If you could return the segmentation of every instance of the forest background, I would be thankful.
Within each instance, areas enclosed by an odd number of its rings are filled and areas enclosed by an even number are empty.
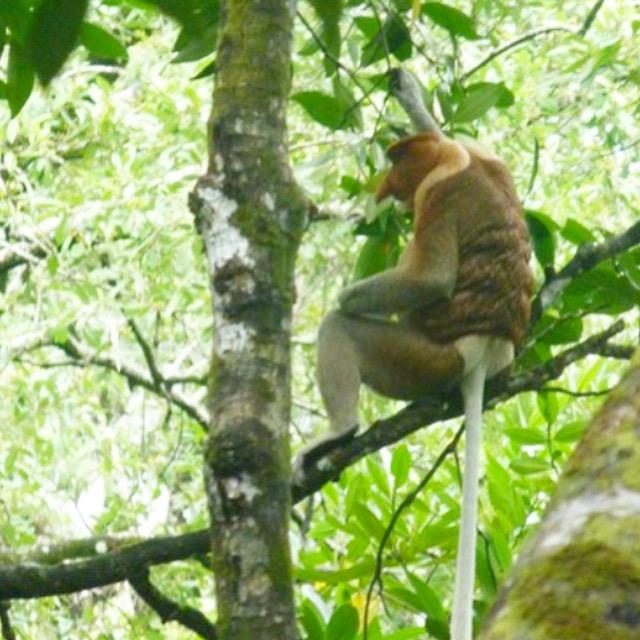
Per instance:
[[[249,40],[279,49],[278,31],[264,33],[250,25],[286,3],[236,2],[145,3],[135,0],[69,1],[69,14],[52,11],[49,0],[6,0],[0,8],[0,270],[0,601],[4,638],[146,638],[229,637],[225,626],[213,629],[221,607],[214,594],[207,530],[216,489],[203,483],[203,453],[211,424],[206,397],[212,358],[230,324],[211,307],[212,259],[207,260],[197,181],[214,163],[206,125],[216,136],[216,103],[210,116],[213,74],[227,63],[215,54],[222,35],[240,27],[219,9],[242,6]],[[250,59],[267,84],[286,94],[292,69],[291,99],[287,100],[288,158],[306,204],[292,214],[295,242],[275,247],[289,271],[295,261],[296,304],[280,331],[291,348],[291,370],[269,382],[279,386],[278,457],[285,449],[289,414],[293,450],[327,426],[314,382],[315,330],[345,284],[394,264],[411,226],[399,207],[373,204],[372,194],[386,166],[385,146],[411,130],[408,117],[393,97],[389,71],[403,64],[424,85],[424,98],[449,135],[476,137],[499,154],[510,168],[524,202],[534,246],[537,287],[535,322],[512,377],[493,388],[485,418],[476,609],[478,621],[488,612],[526,539],[540,522],[567,463],[594,413],[625,371],[637,340],[640,292],[639,161],[640,8],[631,0],[583,2],[473,0],[448,4],[405,0],[308,0],[289,19],[292,57],[277,68],[269,56]],[[387,640],[426,637],[445,639],[454,567],[460,492],[459,404],[455,398],[408,407],[365,394],[360,406],[363,425],[376,427],[344,450],[332,469],[318,470],[305,486],[296,488],[288,543],[292,550],[298,623],[305,639],[350,640],[364,635]],[[618,639],[632,638],[640,621],[640,570],[633,564],[630,592],[584,613],[585,628]],[[602,452],[587,443],[569,467],[573,474],[607,456],[618,461],[627,486],[638,488],[638,443],[601,436]],[[599,553],[606,537],[627,561],[624,531],[611,512],[590,539]],[[568,603],[547,611],[547,638],[592,637],[559,630]],[[254,140],[263,135],[260,118],[241,112],[238,133]],[[273,238],[267,201],[249,222]],[[585,560],[579,554],[556,564],[572,575]],[[532,577],[529,609],[542,611]],[[273,361],[288,368],[288,345]],[[616,565],[606,554],[590,570]]]

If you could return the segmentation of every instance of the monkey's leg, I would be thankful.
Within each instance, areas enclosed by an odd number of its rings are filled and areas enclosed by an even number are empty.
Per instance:
[[[327,316],[321,325],[318,343],[318,378],[320,390],[330,421],[330,433],[309,446],[299,455],[298,466],[304,468],[355,434],[358,423],[357,409],[360,385],[364,383],[386,397],[408,400],[417,399],[456,383],[462,376],[464,363],[455,345],[434,343],[416,330],[404,324],[368,318],[349,317],[335,310]]]

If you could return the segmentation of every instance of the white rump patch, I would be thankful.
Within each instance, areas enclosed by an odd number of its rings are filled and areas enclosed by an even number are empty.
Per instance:
[[[478,335],[468,335],[456,340],[454,344],[464,361],[464,375],[467,375],[482,363],[486,368],[486,378],[491,378],[511,364],[515,355],[513,343],[509,339]]]

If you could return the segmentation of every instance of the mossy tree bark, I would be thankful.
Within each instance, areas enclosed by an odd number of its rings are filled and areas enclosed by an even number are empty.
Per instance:
[[[296,640],[288,524],[290,512],[290,457],[288,435],[290,403],[290,325],[294,292],[294,264],[299,242],[307,220],[308,207],[293,179],[288,163],[286,136],[286,106],[290,85],[291,43],[295,2],[284,0],[224,0],[210,128],[210,167],[193,192],[192,207],[207,253],[213,302],[213,344],[210,403],[211,417],[205,476],[210,512],[220,640]]]
[[[525,548],[509,582],[486,622],[481,640],[637,640],[640,636],[640,352],[624,378],[594,419],[569,462],[538,532]]]

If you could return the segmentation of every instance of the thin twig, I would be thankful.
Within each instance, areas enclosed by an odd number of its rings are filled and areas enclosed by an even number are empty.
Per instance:
[[[154,353],[149,343],[144,336],[135,320],[132,318],[127,318],[127,322],[133,333],[135,338],[139,345],[142,351],[154,384],[158,390],[165,390],[166,384],[165,386],[164,378],[160,372],[156,362]]]
[[[597,0],[591,9],[586,18],[581,28],[578,32],[580,36],[585,36],[591,27],[595,20],[600,9],[604,3],[604,0]]]
[[[216,628],[202,612],[192,607],[179,604],[167,597],[151,583],[148,568],[144,568],[133,576],[129,578],[129,582],[139,597],[158,614],[163,623],[174,621],[189,629],[205,640],[217,640]]]
[[[560,387],[551,386],[547,386],[540,390],[540,393],[545,393],[549,392],[565,394],[574,397],[598,397],[608,395],[614,388],[608,388],[603,390],[595,391],[575,391],[568,389]]]
[[[7,602],[0,602],[0,631],[1,631],[3,640],[17,640],[17,637],[13,628],[9,614],[9,610],[10,606]]]
[[[168,400],[186,413],[204,428],[208,429],[208,420],[204,411],[200,408],[193,405],[180,394],[173,390],[167,390],[162,385],[158,386],[155,381],[133,365],[121,363],[108,356],[100,355],[74,337],[70,336],[63,340],[55,340],[46,345],[60,349],[74,362],[80,366],[93,365],[113,372],[126,378],[131,386],[139,386]]]
[[[495,50],[469,70],[463,73],[460,80],[464,81],[498,57],[508,51],[526,42],[534,39],[542,35],[556,32],[575,33],[571,28],[563,26],[551,26],[529,32]]]
[[[382,565],[384,549],[402,512],[409,507],[420,494],[447,458],[455,452],[458,443],[464,431],[464,426],[460,426],[451,441],[446,445],[437,458],[434,463],[418,484],[402,501],[394,512],[385,530],[377,549],[374,573],[368,588],[364,609],[363,640],[367,640],[368,636],[368,629],[369,613],[372,595],[374,589],[377,584],[382,584]]]

